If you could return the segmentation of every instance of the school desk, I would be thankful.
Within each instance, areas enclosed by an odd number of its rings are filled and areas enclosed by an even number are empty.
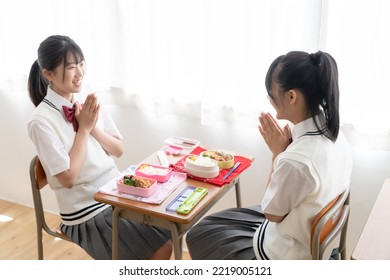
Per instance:
[[[390,260],[390,213],[389,209],[390,195],[390,178],[386,179],[380,191],[369,216],[350,259],[357,260]]]
[[[237,176],[228,184],[221,186],[211,184],[188,178],[160,204],[150,204],[98,192],[95,196],[95,200],[101,202],[111,205],[114,208],[113,213],[112,259],[118,259],[118,218],[121,217],[134,220],[146,225],[155,226],[165,228],[171,231],[174,254],[175,259],[182,259],[182,239],[183,235],[209,211],[211,207],[215,205],[230,189],[235,188],[236,200],[237,207],[241,207],[240,184],[240,176]],[[187,186],[202,187],[208,188],[208,193],[188,214],[184,215],[171,212],[166,210],[167,205]],[[159,164],[158,158],[156,152],[144,160],[142,163]],[[169,161],[177,161],[176,157],[167,156]],[[252,162],[255,158],[250,158]]]

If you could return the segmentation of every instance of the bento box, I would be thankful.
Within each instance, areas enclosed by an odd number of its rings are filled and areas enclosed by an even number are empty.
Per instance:
[[[184,164],[185,170],[188,174],[198,177],[203,178],[213,178],[218,176],[219,174],[219,169],[218,165],[216,161],[210,158],[194,155],[189,155],[186,159]]]
[[[160,183],[165,182],[169,179],[173,171],[169,168],[157,165],[149,164],[141,164],[135,171],[135,175],[147,178],[153,179]]]
[[[124,175],[124,176],[117,180],[117,187],[119,192],[129,194],[145,197],[151,196],[157,189],[157,180],[134,175]]]

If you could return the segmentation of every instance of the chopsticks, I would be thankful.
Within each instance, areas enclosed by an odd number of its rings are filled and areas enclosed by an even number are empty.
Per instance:
[[[241,162],[237,162],[229,171],[223,178],[222,180],[226,180],[236,169],[240,166]]]

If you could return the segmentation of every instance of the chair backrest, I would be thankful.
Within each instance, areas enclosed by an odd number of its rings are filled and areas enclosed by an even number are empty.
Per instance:
[[[31,161],[29,170],[30,172],[30,178],[32,190],[36,220],[37,230],[38,252],[38,258],[43,260],[42,230],[55,237],[57,237],[69,241],[71,240],[68,237],[58,229],[51,229],[47,224],[45,218],[44,210],[40,191],[47,185],[47,178],[44,170],[38,156],[34,156]]]
[[[38,185],[37,185],[39,189],[41,189],[47,185],[48,183],[46,175],[42,165],[38,157],[36,155],[36,163],[35,170],[36,178]]]
[[[311,233],[311,247],[312,259],[323,259],[324,254],[330,244],[339,236],[339,240],[338,249],[342,259],[346,259],[345,245],[346,243],[346,235],[349,213],[350,210],[349,205],[349,189],[334,199],[317,214],[312,224]]]
[[[42,166],[39,160],[38,156],[34,156],[30,163],[30,178],[32,190],[34,205],[35,212],[37,221],[37,226],[42,229],[45,222],[44,212],[40,190],[47,185],[46,175]]]

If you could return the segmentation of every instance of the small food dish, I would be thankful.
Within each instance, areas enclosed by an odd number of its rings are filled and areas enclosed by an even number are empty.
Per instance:
[[[172,171],[172,170],[166,167],[156,165],[148,164],[141,164],[135,171],[135,175],[143,177],[148,178],[154,179],[159,182],[165,182],[170,178]]]
[[[133,175],[124,175],[123,177],[117,180],[117,183],[118,191],[122,193],[130,194],[145,197],[151,196],[157,189],[157,180]]]
[[[224,153],[222,150],[221,152],[215,151],[205,151],[201,153],[200,156],[213,159],[214,160],[217,162],[220,169],[228,169],[234,166],[234,157],[232,154]]]
[[[195,155],[189,155],[186,159],[184,166],[187,173],[194,176],[202,178],[213,178],[218,176],[219,174],[219,169],[218,165],[216,161],[212,159],[207,157],[203,157]]]

